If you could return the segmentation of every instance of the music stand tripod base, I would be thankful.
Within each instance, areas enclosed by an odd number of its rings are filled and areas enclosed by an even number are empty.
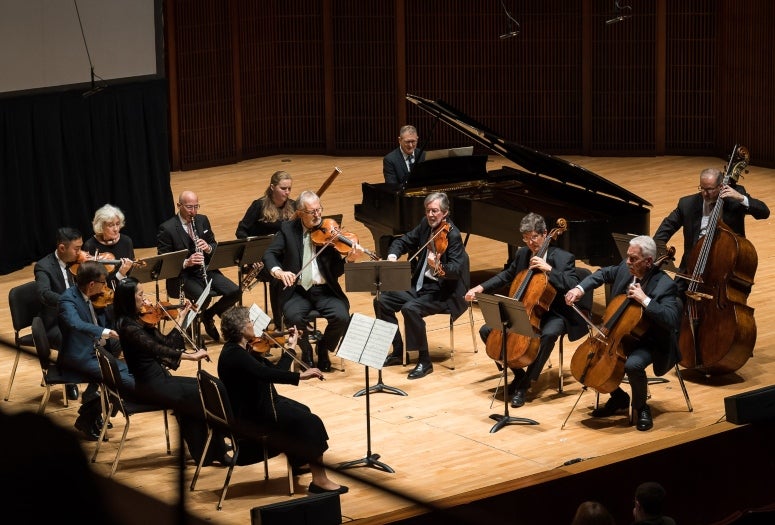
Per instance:
[[[341,463],[335,467],[335,470],[343,470],[359,466],[365,466],[378,469],[388,473],[396,473],[393,469],[387,465],[379,461],[380,455],[378,454],[371,454],[361,459]]]
[[[378,383],[368,389],[369,392],[372,393],[385,392],[403,396],[408,396],[408,394],[402,390],[398,388],[387,385],[382,382],[382,372],[380,368],[378,375]],[[365,387],[354,394],[353,393],[353,397],[359,397],[365,395],[367,390]]]
[[[514,424],[521,424],[536,425],[540,424],[536,421],[528,418],[514,417],[507,414],[499,414],[495,413],[490,415],[490,418],[498,422],[490,429],[490,433],[495,433],[503,427],[507,425]]]

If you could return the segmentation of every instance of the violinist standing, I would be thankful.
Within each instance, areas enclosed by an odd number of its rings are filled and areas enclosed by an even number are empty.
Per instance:
[[[121,230],[125,225],[125,216],[121,209],[110,204],[105,204],[96,211],[92,221],[94,235],[83,243],[83,250],[89,254],[102,253],[111,253],[117,259],[121,260],[121,264],[116,266],[108,275],[108,286],[114,290],[116,283],[128,276],[133,266],[135,255],[132,238],[125,234],[121,234]]]
[[[742,185],[721,185],[725,174],[716,168],[708,168],[701,171],[699,183],[699,193],[680,198],[676,207],[661,223],[654,235],[654,240],[667,242],[679,229],[683,228],[684,250],[680,265],[681,270],[686,270],[686,261],[698,240],[706,234],[706,227],[711,213],[719,197],[725,201],[722,217],[723,222],[737,234],[744,237],[745,233],[744,219],[747,214],[757,219],[767,219],[771,212],[765,203],[750,196]]]
[[[95,351],[95,346],[104,346],[112,355],[120,355],[119,335],[110,325],[104,311],[95,310],[90,301],[101,293],[105,289],[107,278],[107,270],[103,264],[93,261],[87,261],[79,265],[75,286],[71,286],[61,295],[58,308],[59,314],[59,324],[62,335],[62,345],[60,349],[57,362],[66,380],[75,383],[89,383],[81,397],[81,406],[74,426],[87,440],[94,441],[98,439],[102,426],[101,406],[98,384],[101,379],[101,372]],[[120,386],[124,392],[131,392],[134,388],[134,379],[129,373],[126,364],[119,360]]]
[[[518,249],[510,265],[497,275],[468,291],[465,297],[467,301],[475,300],[475,294],[495,290],[512,283],[518,273],[529,268],[545,273],[549,284],[555,288],[556,294],[548,310],[541,316],[540,341],[538,353],[534,361],[525,369],[520,368],[512,369],[515,378],[509,386],[514,393],[510,405],[515,408],[524,405],[527,390],[538,378],[555,345],[557,338],[569,332],[570,340],[577,340],[587,333],[586,326],[583,321],[564,301],[564,294],[579,283],[575,268],[575,258],[573,254],[553,246],[549,246],[545,259],[536,255],[540,250],[547,237],[547,227],[543,217],[534,213],[530,213],[521,220],[520,229],[525,246]],[[485,325],[480,329],[480,335],[485,343],[493,328]]]
[[[193,459],[199,463],[208,436],[196,378],[172,375],[169,370],[178,370],[182,360],[199,361],[209,358],[206,350],[198,349],[190,353],[186,352],[184,340],[180,332],[175,330],[164,336],[155,325],[145,322],[140,312],[151,305],[145,299],[144,292],[136,279],[130,277],[119,282],[115,291],[113,306],[117,321],[116,325],[127,366],[135,381],[135,396],[137,401],[173,409],[183,438]],[[226,466],[228,460],[223,436],[214,435],[205,464],[211,464],[214,458]],[[183,320],[190,307],[190,303],[178,310],[178,319]]]
[[[647,402],[647,383],[646,368],[653,363],[654,374],[662,376],[679,361],[678,337],[681,315],[681,305],[676,284],[666,273],[655,266],[656,246],[652,238],[647,236],[638,236],[630,240],[626,259],[619,264],[602,268],[583,280],[577,286],[566,293],[565,300],[569,306],[583,297],[585,291],[592,290],[604,284],[610,284],[612,297],[623,295],[640,304],[649,323],[642,337],[634,340],[632,346],[622,349],[626,355],[625,372],[629,380],[632,394],[632,406],[637,419],[637,430],[646,431],[653,427],[652,416]],[[630,398],[619,386],[603,407],[596,409],[592,412],[592,417],[608,417],[629,406]]]
[[[313,235],[321,227],[323,209],[319,198],[313,191],[304,191],[299,197],[297,203],[297,219],[282,222],[272,242],[264,254],[263,261],[271,276],[283,284],[279,299],[286,327],[293,327],[306,332],[312,321],[308,315],[314,308],[328,321],[325,331],[317,345],[318,359],[317,368],[325,372],[332,370],[328,352],[335,351],[349,323],[349,302],[338,281],[344,270],[345,258],[332,246],[320,247],[313,244]],[[312,349],[307,337],[298,341],[302,351],[302,362],[312,366]],[[345,256],[349,260],[354,260],[361,251],[357,246]]]
[[[185,296],[193,300],[198,299],[205,287],[205,275],[208,280],[212,280],[211,295],[222,297],[209,307],[210,298],[203,305],[204,310],[201,314],[201,320],[208,335],[217,342],[221,339],[214,322],[215,315],[221,316],[227,309],[239,301],[240,295],[240,288],[218,270],[206,270],[217,244],[208,217],[199,213],[200,207],[198,197],[193,191],[183,191],[178,198],[178,214],[161,224],[157,236],[157,252],[163,254],[181,250],[188,250],[190,255],[184,261],[179,277],[167,280],[166,286],[169,297],[177,297],[181,288],[185,291]]]
[[[405,253],[417,253],[412,262],[411,289],[406,291],[391,291],[382,293],[374,301],[375,314],[379,319],[398,324],[396,313],[400,311],[404,317],[407,351],[419,350],[418,363],[408,376],[409,380],[421,378],[434,371],[430,358],[424,317],[445,312],[457,318],[467,309],[464,297],[470,281],[468,256],[465,251],[460,232],[449,220],[449,201],[446,193],[431,193],[424,200],[425,218],[412,230],[392,242],[388,250],[387,259],[393,261]],[[384,367],[403,363],[404,342],[398,329],[394,337],[392,353],[385,359]],[[440,228],[447,229],[437,239],[428,243],[432,236]]]

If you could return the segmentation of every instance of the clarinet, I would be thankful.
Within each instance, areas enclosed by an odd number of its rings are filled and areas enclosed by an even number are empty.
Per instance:
[[[204,255],[202,249],[199,248],[198,244],[199,238],[196,229],[193,216],[190,221],[191,230],[193,235],[193,239],[195,244],[195,251]],[[207,282],[207,271],[206,266],[203,259],[202,268],[202,276],[206,285]]]

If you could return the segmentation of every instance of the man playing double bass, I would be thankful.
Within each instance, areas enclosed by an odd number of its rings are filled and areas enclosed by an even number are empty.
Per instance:
[[[511,283],[521,271],[529,269],[542,272],[546,275],[548,284],[555,288],[556,294],[547,312],[542,315],[540,325],[540,341],[537,357],[525,368],[512,368],[514,379],[509,389],[513,394],[510,405],[515,408],[524,405],[527,390],[538,378],[554,347],[556,341],[561,335],[568,333],[571,340],[580,339],[586,332],[586,328],[581,319],[564,301],[564,294],[579,283],[575,268],[575,258],[573,254],[553,246],[548,247],[544,258],[537,255],[547,238],[547,227],[543,217],[534,213],[530,213],[521,220],[520,228],[525,246],[518,249],[510,265],[504,270],[485,282],[470,289],[465,296],[467,301],[475,300],[475,294],[498,289]],[[480,336],[486,342],[493,328],[485,325],[480,328]]]
[[[623,295],[642,306],[642,312],[645,328],[643,335],[626,348],[622,349],[627,357],[624,366],[624,370],[629,380],[632,394],[632,406],[637,416],[637,430],[646,431],[653,427],[651,412],[647,404],[647,383],[646,368],[653,363],[654,373],[661,377],[679,360],[678,333],[681,317],[681,305],[676,284],[666,273],[655,266],[656,246],[654,240],[647,236],[638,236],[630,240],[626,259],[619,264],[599,269],[565,294],[565,299],[568,305],[575,303],[588,291],[605,284],[611,284],[611,297]],[[608,417],[629,406],[631,398],[618,386],[604,406],[593,411],[592,417]]]

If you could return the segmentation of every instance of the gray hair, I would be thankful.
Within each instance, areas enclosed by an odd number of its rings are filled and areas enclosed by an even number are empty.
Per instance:
[[[440,192],[435,192],[430,194],[425,198],[424,203],[424,207],[427,207],[430,203],[438,200],[440,208],[442,212],[448,212],[450,206],[448,197],[446,193]]]
[[[299,196],[297,200],[297,208],[302,209],[306,204],[311,203],[315,201],[320,201],[319,196],[314,192],[310,190],[304,190]]]
[[[409,133],[417,135],[417,129],[412,125],[405,125],[400,128],[399,133],[399,137],[402,137],[405,133]]]
[[[527,233],[535,231],[535,232],[544,234],[547,230],[545,219],[540,215],[530,212],[520,221],[520,233]]]
[[[723,178],[723,172],[715,168],[705,168],[700,174],[700,179],[707,178],[715,177],[715,182],[717,186],[722,182]]]
[[[92,223],[93,229],[95,234],[102,234],[104,230],[104,224],[111,221],[114,218],[118,218],[120,223],[120,228],[123,228],[125,224],[125,215],[119,208],[110,204],[105,204],[96,211]]]
[[[633,237],[629,242],[629,246],[635,246],[640,247],[643,257],[649,257],[653,260],[657,259],[656,258],[656,243],[650,236],[644,235]]]

